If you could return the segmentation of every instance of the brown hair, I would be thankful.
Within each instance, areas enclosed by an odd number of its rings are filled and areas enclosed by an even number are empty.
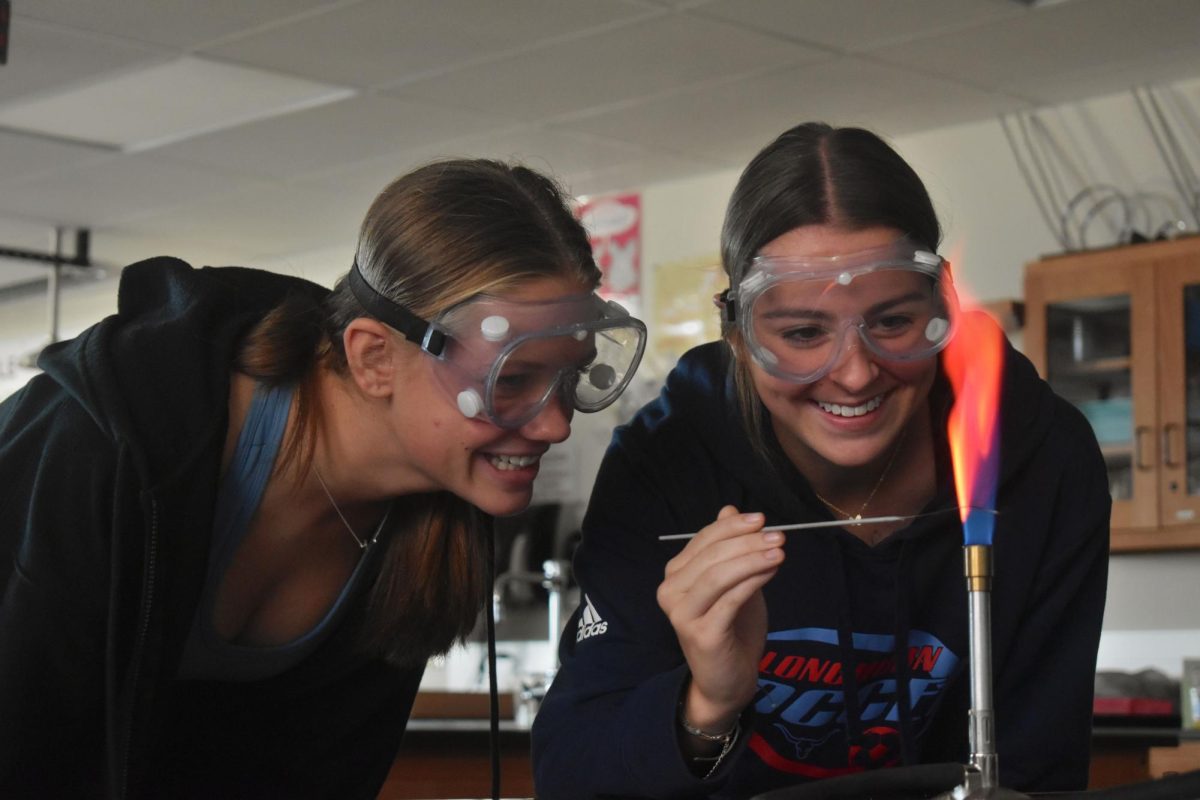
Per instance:
[[[566,195],[552,180],[526,167],[485,160],[451,160],[429,164],[395,180],[376,197],[362,223],[355,256],[361,274],[377,292],[426,319],[482,292],[499,293],[537,277],[565,275],[595,288],[601,278],[585,231],[570,211]],[[371,590],[362,639],[367,649],[397,664],[418,664],[470,634],[491,591],[486,579],[487,539],[491,521],[483,512],[448,491],[398,497],[389,518],[383,565]],[[350,320],[369,315],[353,296],[343,276],[321,306],[296,297],[284,303],[255,327],[243,346],[238,368],[266,384],[297,384],[297,425],[281,456],[280,464],[308,465],[323,410],[314,402],[317,366],[342,374],[348,369],[341,335]]]
[[[722,263],[732,287],[738,287],[751,261],[763,246],[789,231],[806,225],[833,224],[853,231],[876,227],[891,227],[933,250],[941,240],[941,228],[924,184],[903,158],[876,134],[859,128],[836,128],[814,121],[789,129],[758,153],[742,173],[728,205],[721,235]],[[722,332],[735,357],[734,375],[742,422],[756,451],[769,460],[762,406],[754,387],[747,358],[736,325],[723,321]]]

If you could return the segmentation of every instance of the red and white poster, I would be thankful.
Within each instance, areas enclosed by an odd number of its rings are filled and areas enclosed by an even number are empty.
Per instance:
[[[599,293],[606,297],[625,298],[637,296],[641,288],[640,224],[641,220],[640,193],[581,198],[576,207],[576,214],[588,232],[596,261],[604,274]]]

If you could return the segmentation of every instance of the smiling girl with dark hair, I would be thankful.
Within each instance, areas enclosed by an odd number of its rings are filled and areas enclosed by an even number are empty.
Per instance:
[[[968,645],[961,531],[946,436],[947,414],[954,400],[938,355],[954,335],[958,308],[949,266],[937,253],[941,230],[922,181],[893,149],[871,132],[812,123],[792,128],[766,147],[743,172],[730,201],[721,240],[729,289],[719,297],[724,337],[682,356],[660,396],[615,433],[592,494],[574,566],[584,598],[560,646],[561,667],[534,723],[536,793],[543,800],[576,800],[601,796],[746,798],[777,787],[902,764],[967,761]],[[1053,393],[1011,346],[1005,354],[992,611],[996,722],[1002,785],[1030,792],[1086,787],[1094,668],[1104,604],[1110,501],[1105,467],[1091,429],[1078,411]],[[827,527],[784,533],[763,526],[829,522]]]

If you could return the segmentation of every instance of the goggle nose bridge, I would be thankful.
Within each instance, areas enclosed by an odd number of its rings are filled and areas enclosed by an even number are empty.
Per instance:
[[[859,313],[845,318],[839,326],[834,348],[828,360],[816,373],[819,377],[832,371],[850,351],[851,338],[851,331],[857,334],[857,339],[860,343],[862,348],[872,355],[880,355],[872,343],[866,329],[867,325],[865,318]]]

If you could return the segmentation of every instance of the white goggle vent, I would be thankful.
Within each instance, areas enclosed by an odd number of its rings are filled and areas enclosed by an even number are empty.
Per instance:
[[[508,321],[505,317],[498,315],[492,315],[483,319],[480,325],[480,331],[485,340],[492,342],[497,342],[503,340],[508,334],[510,326]]]
[[[925,331],[926,339],[931,342],[940,341],[946,333],[949,327],[949,323],[946,319],[939,317],[933,317],[927,324]]]
[[[479,415],[483,410],[483,403],[478,393],[473,389],[465,389],[457,395],[457,404],[460,411],[466,418],[473,418]]]

